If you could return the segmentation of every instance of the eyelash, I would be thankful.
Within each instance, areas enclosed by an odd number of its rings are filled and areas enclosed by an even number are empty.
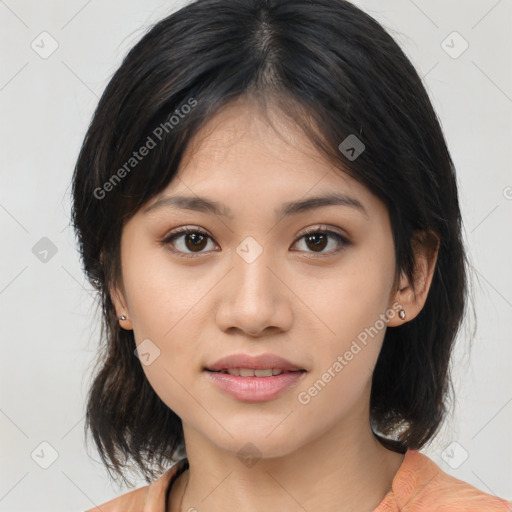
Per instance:
[[[161,240],[161,245],[170,246],[170,250],[181,257],[188,258],[195,258],[204,253],[185,253],[172,248],[172,242],[181,236],[192,234],[199,234],[207,237],[213,240],[213,238],[208,235],[207,232],[199,228],[183,227],[185,228],[179,228]],[[332,250],[326,253],[317,253],[311,252],[314,258],[322,258],[337,253],[350,244],[348,240],[340,234],[328,229],[315,227],[307,230],[303,233],[295,240],[294,244],[310,235],[317,234],[327,235],[333,237],[340,245],[339,249]]]

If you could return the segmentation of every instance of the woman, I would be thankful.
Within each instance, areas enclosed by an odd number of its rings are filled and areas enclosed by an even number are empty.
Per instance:
[[[88,399],[87,423],[107,469],[122,477],[132,460],[149,484],[91,510],[231,511],[236,510],[398,511],[511,510],[511,504],[449,476],[418,450],[436,435],[445,415],[450,353],[464,313],[466,293],[465,258],[454,168],[438,121],[418,74],[398,46],[374,19],[344,0],[196,0],[155,25],[129,53],[101,98],[78,159],[73,182],[73,218],[86,274],[102,296],[105,345]]]

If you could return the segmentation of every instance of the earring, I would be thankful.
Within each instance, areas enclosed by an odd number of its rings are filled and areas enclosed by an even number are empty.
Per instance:
[[[400,309],[399,313],[398,314],[400,319],[403,320],[405,319],[406,315],[406,313],[404,309]]]
[[[124,315],[122,315],[117,318],[120,320],[125,320],[128,318]]]

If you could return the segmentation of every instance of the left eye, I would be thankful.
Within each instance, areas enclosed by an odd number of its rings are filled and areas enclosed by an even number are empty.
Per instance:
[[[168,236],[162,242],[163,245],[171,245],[171,251],[185,257],[194,257],[194,254],[200,254],[205,248],[209,240],[214,240],[204,231],[197,228],[181,228]],[[301,235],[296,241],[294,245],[303,240],[308,248],[312,248],[314,253],[330,253],[339,251],[349,244],[348,240],[339,234],[331,230],[313,229]],[[329,239],[334,239],[338,247],[333,250],[328,251],[324,251]]]
[[[306,246],[313,249],[314,253],[322,252],[333,253],[337,252],[347,246],[349,242],[345,237],[333,231],[329,230],[313,229],[301,235],[297,242],[304,239]],[[334,239],[338,247],[333,250],[325,251],[324,250],[328,243],[329,238]]]

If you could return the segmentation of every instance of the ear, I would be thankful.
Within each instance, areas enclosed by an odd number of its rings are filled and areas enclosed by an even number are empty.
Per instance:
[[[395,291],[391,297],[390,308],[397,313],[388,321],[388,326],[393,327],[398,326],[416,317],[422,309],[426,301],[431,284],[437,260],[439,245],[439,237],[432,232],[428,232],[422,231],[417,233],[414,237],[412,244],[414,256],[414,267],[412,279],[402,273],[399,278]],[[399,314],[402,309],[404,312],[401,319]]]
[[[122,290],[122,286],[114,286],[109,288],[109,290],[112,302],[113,302],[117,317],[121,327],[126,330],[132,330],[133,328],[132,323],[126,301],[125,296],[124,290]],[[125,320],[118,318],[122,316],[126,317]]]

